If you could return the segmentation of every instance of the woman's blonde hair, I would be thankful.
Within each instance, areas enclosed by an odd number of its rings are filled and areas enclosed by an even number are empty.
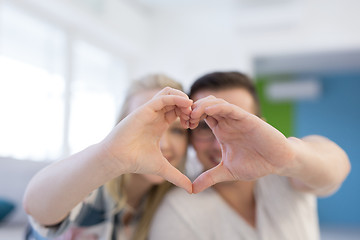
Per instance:
[[[183,90],[182,85],[174,80],[163,74],[151,74],[139,79],[131,84],[124,102],[123,107],[117,122],[119,122],[130,113],[129,107],[132,97],[144,91],[160,89],[167,87],[171,87],[179,90]],[[144,211],[134,232],[132,239],[135,240],[146,240],[152,218],[156,210],[167,191],[172,187],[171,183],[164,181],[163,183],[153,186],[149,191],[146,197]],[[117,212],[125,208],[127,200],[126,190],[126,186],[131,177],[131,174],[125,174],[112,180],[105,184],[105,188],[113,198],[117,204]],[[185,155],[184,159],[177,168],[181,171],[184,171],[185,161]]]

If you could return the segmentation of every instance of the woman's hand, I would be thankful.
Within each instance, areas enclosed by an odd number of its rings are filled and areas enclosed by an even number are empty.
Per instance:
[[[162,154],[160,148],[160,139],[165,131],[169,126],[173,122],[179,117],[183,127],[187,129],[192,102],[184,92],[167,87],[161,91],[148,102],[139,108],[122,120],[104,140],[100,143],[106,153],[105,158],[108,164],[118,171],[114,173],[118,175],[125,173],[155,174],[163,177],[176,185],[185,189],[190,193],[192,192],[192,184],[189,179],[178,170],[170,164]]]

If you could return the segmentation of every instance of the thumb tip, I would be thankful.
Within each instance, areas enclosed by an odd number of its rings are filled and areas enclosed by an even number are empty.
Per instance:
[[[193,193],[193,188],[192,183],[190,186],[186,186],[182,188],[188,193],[191,194]]]
[[[204,188],[199,187],[197,183],[196,185],[195,181],[192,188],[192,193],[195,194],[196,194],[204,190]]]

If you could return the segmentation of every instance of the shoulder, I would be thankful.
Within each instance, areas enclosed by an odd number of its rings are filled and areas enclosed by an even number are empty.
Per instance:
[[[296,190],[292,187],[288,178],[286,177],[275,175],[269,175],[258,180],[255,192],[258,202],[266,203],[266,205],[277,206],[280,208],[283,208],[287,206],[292,207],[301,205],[306,207],[310,210],[316,209],[316,196],[310,193],[301,192]]]
[[[260,221],[259,229],[275,238],[281,234],[283,236],[287,236],[286,239],[297,239],[294,234],[302,239],[318,239],[319,232],[318,227],[317,207],[316,196],[312,194],[300,192],[292,188],[288,179],[289,178],[275,175],[269,175],[258,180],[255,191],[258,211],[257,215]]]
[[[295,190],[291,185],[288,177],[281,176],[275,175],[269,175],[262,178],[257,181],[256,190],[256,194],[261,195],[265,197],[274,197],[285,196],[298,199],[302,199],[306,198],[311,199],[316,199],[316,196],[312,194],[299,191]]]

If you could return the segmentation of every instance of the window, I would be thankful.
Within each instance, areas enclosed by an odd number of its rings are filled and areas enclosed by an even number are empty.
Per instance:
[[[121,107],[116,103],[120,102],[125,93],[126,89],[125,82],[120,80],[126,79],[124,73],[123,65],[120,60],[113,57],[108,53],[97,48],[83,41],[74,41],[74,76],[72,88],[73,91],[70,111],[69,134],[69,144],[71,153],[78,151],[93,143],[97,142],[106,136],[114,125],[116,120],[118,111],[114,111]]]
[[[36,160],[54,160],[79,150],[102,139],[108,133],[115,123],[116,115],[126,88],[126,77],[124,64],[119,57],[97,46],[92,45],[80,36],[70,36],[67,30],[50,23],[46,20],[37,18],[22,9],[12,5],[0,2],[0,110],[1,114],[0,123],[0,156]]]

